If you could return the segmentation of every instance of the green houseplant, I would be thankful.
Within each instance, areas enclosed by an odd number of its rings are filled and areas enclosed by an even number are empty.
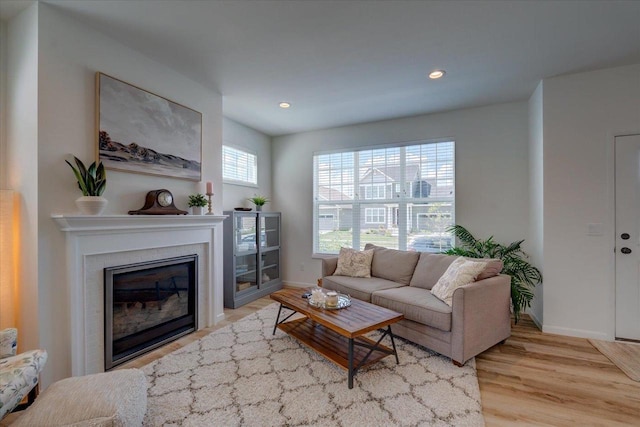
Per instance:
[[[263,205],[270,201],[267,197],[263,196],[254,195],[254,197],[247,199],[251,202],[256,206],[256,211],[261,211]]]
[[[204,207],[209,203],[203,194],[196,193],[188,196],[188,206],[192,208],[193,215],[202,215]]]
[[[93,215],[99,215],[104,209],[108,202],[102,195],[106,188],[106,172],[102,162],[96,163],[95,161],[87,168],[81,160],[74,156],[75,167],[68,160],[64,160],[71,168],[77,181],[78,187],[84,195],[76,200],[76,204],[83,213]]]
[[[534,286],[542,282],[542,273],[526,260],[530,257],[521,249],[522,239],[507,245],[503,245],[494,241],[492,236],[484,240],[477,239],[465,228],[459,225],[455,225],[447,229],[459,240],[459,245],[444,252],[445,254],[463,256],[473,258],[497,258],[502,260],[504,264],[502,273],[511,276],[511,300],[516,324],[520,317],[521,312],[530,307],[534,294]]]

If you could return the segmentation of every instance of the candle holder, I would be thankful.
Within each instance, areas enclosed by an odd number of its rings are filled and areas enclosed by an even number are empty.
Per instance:
[[[215,194],[213,193],[207,193],[208,201],[208,213],[207,211],[206,215],[212,215],[214,214],[212,210],[212,196]]]

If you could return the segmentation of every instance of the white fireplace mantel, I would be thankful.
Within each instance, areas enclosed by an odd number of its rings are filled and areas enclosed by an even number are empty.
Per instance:
[[[202,251],[200,263],[203,271],[199,271],[198,312],[198,329],[209,327],[224,319],[223,304],[223,238],[222,223],[226,216],[220,215],[185,216],[131,215],[107,215],[103,216],[57,215],[51,216],[65,235],[66,247],[66,270],[69,300],[71,348],[71,367],[73,376],[95,373],[100,365],[95,348],[95,333],[105,334],[96,325],[103,320],[93,307],[96,289],[87,289],[88,276],[97,274],[89,271],[92,259],[98,257],[107,259],[111,256],[122,257],[123,253],[143,253],[149,256],[181,248],[197,246]]]
[[[226,215],[107,215],[101,216],[79,215],[56,215],[51,216],[58,224],[61,230],[67,232],[83,232],[87,231],[108,232],[114,232],[145,229],[147,231],[154,229],[213,228],[225,219]]]

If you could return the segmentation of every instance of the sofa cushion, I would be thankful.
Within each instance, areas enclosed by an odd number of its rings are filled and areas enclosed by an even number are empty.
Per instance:
[[[409,285],[430,290],[434,286],[450,265],[457,257],[455,256],[422,252],[416,267],[412,278]]]
[[[430,326],[443,331],[451,331],[452,317],[452,308],[434,296],[430,291],[416,287],[402,287],[399,288],[376,291],[372,296],[372,303],[399,312],[403,313],[406,319]]]
[[[55,425],[65,426],[118,427],[141,426],[146,412],[147,404],[147,384],[145,374],[139,369],[124,369],[110,372],[63,379],[53,384],[44,391],[16,422],[11,425],[15,427]]]
[[[371,277],[371,267],[374,250],[368,250],[360,251],[350,248],[342,247],[340,250],[336,269],[333,275],[340,276],[358,277],[367,278]]]
[[[486,262],[470,261],[462,257],[458,257],[448,268],[431,290],[431,293],[443,301],[451,307],[454,292],[458,288],[474,281],[486,266]]]
[[[366,244],[365,249],[373,249],[374,253],[371,268],[371,276],[378,277],[400,283],[407,286],[410,282],[419,259],[420,255],[419,253],[386,248],[370,244]]]
[[[371,302],[371,294],[376,291],[384,289],[394,288],[404,286],[402,284],[384,279],[374,277],[368,278],[356,278],[344,276],[327,276],[323,278],[322,286],[327,289],[334,290],[346,294],[363,301]]]

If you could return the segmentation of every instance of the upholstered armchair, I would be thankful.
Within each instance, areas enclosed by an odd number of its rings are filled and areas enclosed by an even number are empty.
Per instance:
[[[47,361],[47,352],[43,350],[32,350],[16,355],[17,343],[17,329],[11,328],[0,331],[0,419],[16,408],[28,393],[28,406],[37,397],[39,374]]]

